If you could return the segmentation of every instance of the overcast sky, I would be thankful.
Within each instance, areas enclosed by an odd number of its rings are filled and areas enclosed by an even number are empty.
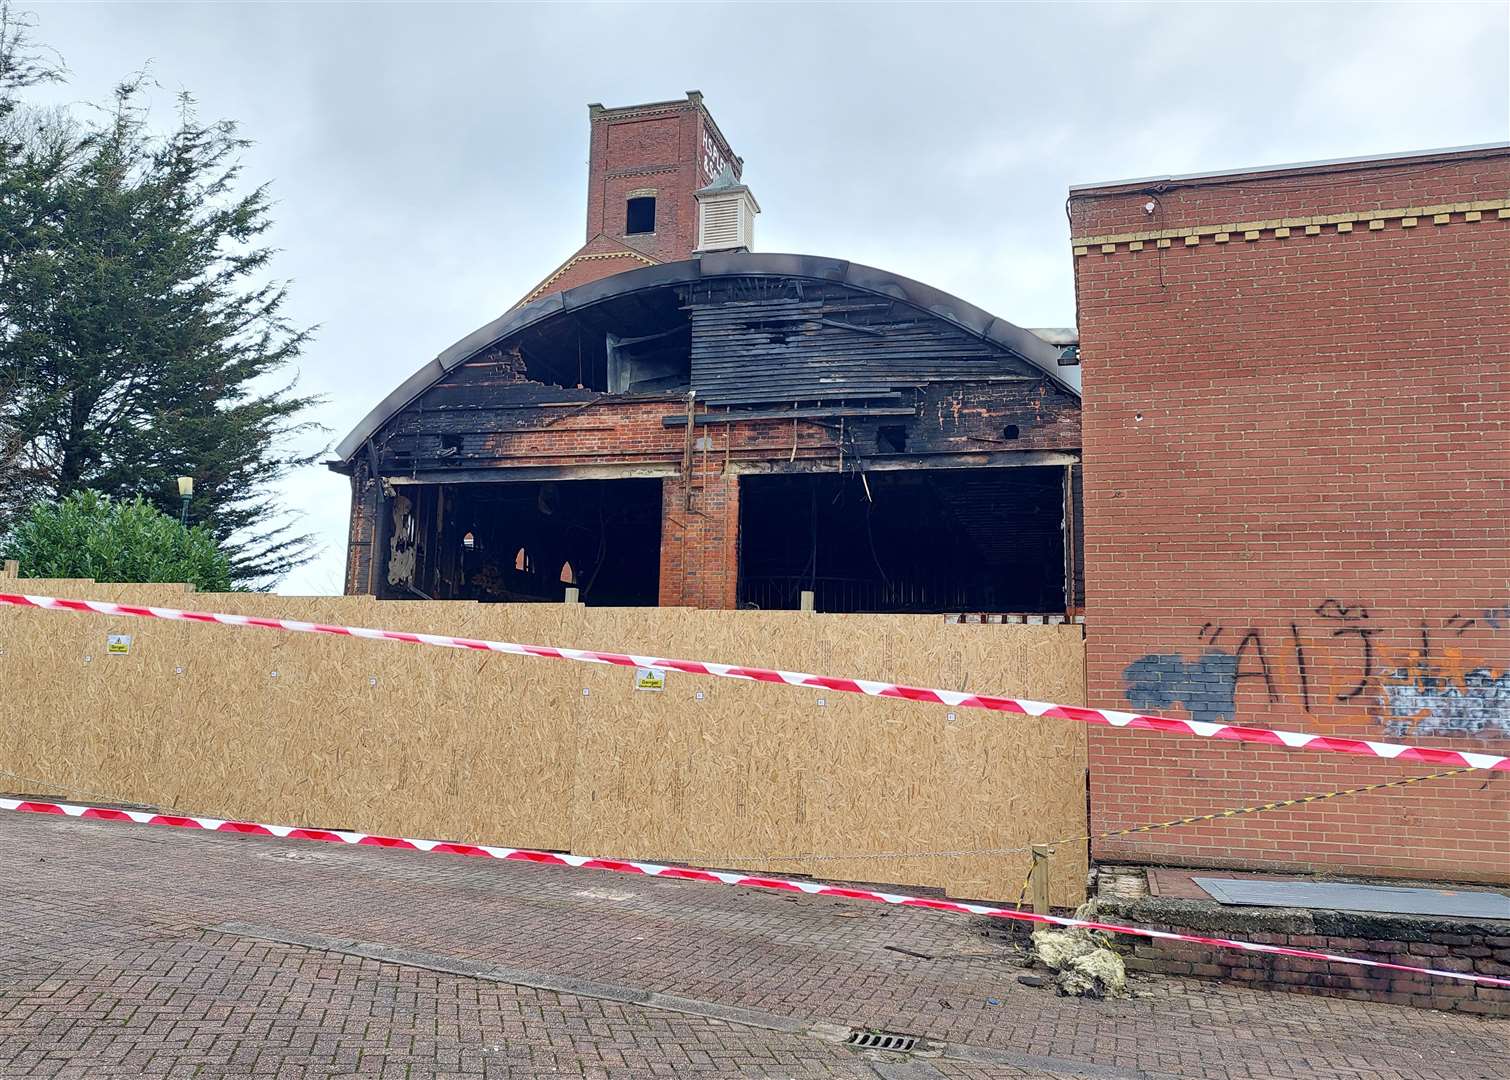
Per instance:
[[[234,118],[257,144],[246,156],[248,181],[273,181],[278,276],[293,279],[291,317],[321,330],[300,365],[303,388],[329,397],[319,415],[332,445],[404,377],[458,338],[504,311],[584,240],[588,101],[614,106],[672,98],[697,88],[738,154],[764,212],[757,224],[756,249],[843,257],[920,279],[1023,326],[1071,326],[1075,317],[1064,201],[1069,184],[1486,142],[1510,139],[1510,6],[1494,4],[998,4],[448,5],[444,4],[20,3],[38,14],[38,37],[61,53],[72,75],[57,100],[102,100],[116,80],[147,63],[165,91],[191,90],[207,118]],[[322,557],[284,582],[281,592],[340,592],[349,491],[345,478],[316,467],[287,483],[284,495],[326,545]]]

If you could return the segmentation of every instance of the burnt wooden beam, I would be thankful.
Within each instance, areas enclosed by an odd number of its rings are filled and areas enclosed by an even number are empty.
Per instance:
[[[729,464],[728,471],[737,475],[775,475],[843,472],[847,467],[866,472],[899,471],[922,469],[959,469],[1073,465],[1080,461],[1078,451],[1030,451],[978,453],[944,453],[865,455],[845,467],[838,466],[836,458],[799,458],[795,461],[779,460],[744,461],[736,459]]]
[[[823,419],[846,417],[914,417],[918,414],[915,407],[898,406],[875,408],[818,408],[742,411],[707,414],[698,414],[695,419],[695,426],[730,424],[756,420]],[[669,415],[662,418],[662,425],[668,428],[685,427],[688,419],[683,415]]]
[[[846,322],[825,317],[815,320],[821,324],[837,328],[880,337],[886,336],[886,330],[878,327]]]
[[[691,325],[685,323],[670,329],[651,334],[633,337],[624,337],[618,338],[616,344],[623,346],[634,345],[667,337],[689,331]]]
[[[388,476],[383,479],[396,490],[411,485],[484,483],[499,484],[559,480],[657,478],[667,478],[679,475],[680,461],[661,463],[608,463],[553,466],[503,466],[428,470],[418,475]]]

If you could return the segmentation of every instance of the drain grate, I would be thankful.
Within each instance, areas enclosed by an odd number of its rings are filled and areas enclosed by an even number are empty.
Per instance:
[[[920,1037],[883,1031],[867,1030],[852,1032],[845,1041],[847,1045],[863,1049],[879,1050],[900,1053],[906,1053],[912,1051],[920,1041]]]

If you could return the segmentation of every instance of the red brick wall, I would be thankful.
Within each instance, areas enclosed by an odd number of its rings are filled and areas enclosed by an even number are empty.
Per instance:
[[[680,477],[663,481],[663,504],[659,606],[687,606],[708,609],[733,609],[737,604],[738,586],[739,476],[722,472],[722,461],[714,465],[694,461],[691,506],[687,500],[688,483]]]
[[[663,262],[690,258],[696,243],[696,202],[693,193],[711,179],[706,170],[705,135],[737,172],[740,166],[697,96],[686,101],[592,112],[587,228],[588,241],[601,234],[617,239]],[[657,200],[655,233],[625,236],[625,210],[630,192],[653,191]]]
[[[1072,203],[1084,392],[1088,688],[1091,702],[1215,720],[1478,749],[1510,750],[1510,210],[1510,151],[1203,181],[1154,194],[1125,189],[1076,194]],[[1099,842],[1098,858],[1264,867],[1325,867],[1410,876],[1510,880],[1510,775],[1475,774],[1277,812]],[[1425,766],[1100,730],[1091,739],[1093,832],[1431,771]],[[1128,240],[1125,234],[1204,227],[1193,246],[1181,235]],[[1387,211],[1426,207],[1448,216],[1399,215]],[[1307,221],[1318,215],[1357,215],[1356,221]]]
[[[712,180],[721,162],[731,164],[737,175],[743,168],[701,101],[700,93],[691,92],[686,100],[610,109],[590,105],[590,148],[585,245],[520,300],[521,304],[648,264],[689,259],[698,239],[695,191]],[[656,199],[656,227],[654,233],[625,235],[627,201],[632,193],[652,194]]]
[[[556,292],[561,292],[620,273],[642,268],[648,264],[627,253],[610,257],[585,259],[578,256],[540,292],[541,296]]]
[[[628,250],[619,242],[600,236],[586,244],[548,276],[518,303],[523,304],[557,292],[561,292],[617,274],[656,264],[650,257]]]
[[[487,435],[480,456],[498,469],[611,465],[621,469],[650,468],[664,476],[659,604],[716,609],[735,607],[738,587],[739,464],[753,461],[833,464],[839,456],[839,436],[830,424],[774,419],[695,427],[689,508],[687,479],[681,474],[688,447],[685,426],[666,427],[664,417],[685,415],[685,399],[673,396],[627,401],[606,396],[595,402],[528,411],[518,428],[501,428]],[[1010,445],[1021,451],[1076,449],[1080,443],[1079,413],[1068,395],[1033,384],[976,385],[966,383],[935,385],[924,400],[913,428],[914,452],[958,455],[998,448],[1004,422],[1020,424],[1020,436]],[[348,588],[361,592],[368,541],[380,531],[372,525],[376,504],[368,497],[354,502]],[[875,446],[875,426],[888,420],[850,418],[849,446]]]
[[[352,493],[348,529],[348,540],[344,590],[347,595],[370,595],[376,592],[377,586],[373,556],[376,548],[378,496],[377,484],[370,479],[366,465],[358,463],[349,479]]]
[[[738,475],[725,469],[728,460],[791,453],[792,424],[767,421],[697,427],[694,437],[707,440],[706,447],[693,450],[690,507],[687,479],[680,475],[664,477],[659,603],[663,606],[689,606],[712,609],[733,609],[737,600],[738,568]],[[497,455],[502,467],[592,465],[674,465],[679,471],[686,452],[686,428],[666,428],[661,418],[681,410],[679,402],[667,401],[603,402],[540,430],[497,433],[489,438],[488,452]],[[822,429],[805,423],[800,427],[798,458],[829,458],[838,453],[832,436]]]
[[[1179,942],[1140,939],[1124,962],[1129,969],[1216,979],[1285,991],[1383,1002],[1414,1007],[1510,1018],[1510,990],[1412,973],[1256,953],[1232,951]],[[1510,972],[1510,938],[1479,929],[1472,933],[1422,933],[1408,941],[1313,933],[1244,931],[1236,936],[1246,941],[1341,955],[1361,955],[1378,962],[1503,977]],[[1177,933],[1209,934],[1214,931],[1143,917],[1138,924]]]

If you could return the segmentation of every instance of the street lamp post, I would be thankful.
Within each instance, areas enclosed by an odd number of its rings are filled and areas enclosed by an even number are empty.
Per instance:
[[[187,517],[189,505],[193,495],[194,481],[192,476],[181,476],[177,478],[178,492],[182,501],[181,524],[187,527]]]

